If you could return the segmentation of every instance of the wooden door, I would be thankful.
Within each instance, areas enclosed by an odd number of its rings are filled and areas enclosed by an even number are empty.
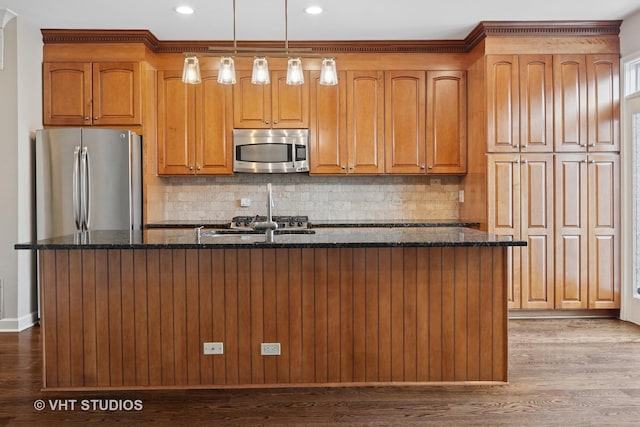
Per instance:
[[[385,76],[384,96],[385,110],[385,173],[414,174],[425,174],[425,71],[386,71]]]
[[[77,62],[67,63],[45,62],[43,66],[43,125],[60,125],[79,126],[91,124],[91,90],[92,80],[91,75],[92,71],[90,63]]]
[[[588,249],[589,280],[588,278],[589,308],[598,308],[615,309],[620,308],[620,165],[620,156],[616,154],[588,154],[588,196],[589,200]]]
[[[588,92],[588,152],[616,152],[620,150],[620,108],[619,55],[586,55],[586,68]]]
[[[488,232],[498,235],[507,236],[513,239],[519,239],[521,232],[520,213],[521,209],[520,200],[520,167],[519,154],[489,154],[487,162],[488,171],[487,175],[488,185],[487,197],[488,201]],[[521,251],[520,247],[509,247],[507,263],[507,299],[509,308],[521,308],[521,284],[520,279]]]
[[[466,75],[465,71],[427,71],[427,78],[427,173],[440,174],[464,174],[467,170],[467,98]]]
[[[349,108],[347,112],[348,166],[348,173],[365,174],[379,174],[384,172],[384,77],[382,71],[347,71],[347,104]]]
[[[251,83],[251,70],[246,71],[237,71],[237,83],[233,85],[234,97],[233,103],[234,117],[234,128],[271,128],[271,85],[277,83],[273,82],[267,85],[256,85]]]
[[[587,309],[588,293],[588,240],[587,236],[588,224],[587,167],[586,154],[576,153],[556,154],[555,165],[555,175],[556,179],[555,188],[556,197],[555,214],[556,227],[555,286],[555,309]]]
[[[519,55],[519,73],[520,95],[519,101],[520,109],[520,143],[522,152],[553,152],[554,147],[553,140],[553,80],[552,55]]]
[[[528,154],[520,156],[521,226],[521,239],[527,241],[527,246],[521,248],[521,284],[522,308],[537,309],[552,309],[554,305],[554,200],[554,169],[553,154]]]
[[[195,117],[194,86],[182,83],[182,71],[158,71],[158,141],[157,145],[158,169],[158,175],[182,175],[195,173],[195,121],[191,118]]]
[[[310,174],[344,174],[347,170],[347,141],[346,134],[347,130],[346,117],[346,92],[345,88],[346,72],[339,72],[339,84],[334,86],[320,85],[320,71],[311,71],[310,76],[310,125],[309,140]]]
[[[194,147],[196,151],[195,156],[195,168],[197,174],[233,174],[233,147],[232,88],[227,85],[217,83],[217,72],[208,72],[202,71],[202,84],[195,88],[195,142]]]
[[[272,124],[272,128],[309,128],[309,71],[304,71],[305,84],[300,85],[286,85],[286,71],[274,71],[272,74],[271,112]]]
[[[486,63],[487,130],[487,152],[519,152],[519,110],[518,57],[514,55],[487,55]]]
[[[555,55],[553,59],[554,105],[555,152],[586,152],[587,140],[587,93],[585,55]]]
[[[94,63],[92,73],[93,86],[92,125],[140,125],[142,121],[141,114],[141,83],[140,64],[136,62],[125,62],[121,63]]]

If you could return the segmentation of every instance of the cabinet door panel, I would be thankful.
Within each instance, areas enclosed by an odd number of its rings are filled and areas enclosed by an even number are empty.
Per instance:
[[[339,78],[340,84],[332,86],[319,85],[320,71],[312,71],[310,78],[310,134],[309,138],[310,150],[310,174],[341,174],[346,173],[347,157],[346,128],[346,93],[345,88],[346,72],[339,72]]]
[[[195,165],[197,174],[231,174],[233,170],[233,147],[232,136],[233,128],[231,87],[217,83],[217,73],[208,75],[203,71],[201,86],[196,88],[195,131],[195,142],[196,156]]]
[[[520,134],[521,152],[553,152],[553,90],[552,55],[521,55],[519,59],[520,67],[519,79],[520,85]]]
[[[194,114],[195,105],[190,102],[189,91],[193,91],[195,86],[183,84],[180,71],[158,71],[158,174],[192,174],[195,160],[193,154],[192,142],[194,130],[188,118]]]
[[[93,63],[93,104],[92,115],[93,125],[141,125],[140,72],[140,67],[138,63]]]
[[[553,61],[554,99],[554,110],[555,148],[556,152],[581,152],[586,151],[587,139],[587,100],[585,55],[555,55]]]
[[[587,55],[588,106],[589,127],[588,134],[588,151],[620,151],[619,118],[620,114],[619,87],[619,59],[617,55]]]
[[[364,174],[378,174],[384,172],[384,88],[383,71],[349,71],[347,75],[347,104],[349,108],[347,115],[348,139],[349,173]]]
[[[555,309],[582,309],[587,308],[588,300],[588,254],[587,249],[588,241],[587,234],[588,226],[587,171],[586,154],[558,154],[555,162],[556,180],[556,219],[556,272],[555,277],[556,296]]]
[[[78,126],[90,124],[91,106],[91,63],[56,63],[44,62],[43,67],[43,121],[45,125],[67,125]]]
[[[466,173],[467,167],[467,102],[466,73],[462,71],[428,71],[427,77],[427,173],[440,174],[457,174]]]
[[[589,308],[620,308],[620,300],[620,182],[619,154],[590,154],[589,159],[589,293]]]
[[[487,87],[487,152],[513,152],[519,150],[519,96],[518,73],[518,57],[514,55],[488,55],[487,60],[487,71],[486,75]]]
[[[488,171],[487,177],[488,181],[488,232],[512,238],[520,238],[520,173],[519,154],[489,154],[487,163]],[[521,267],[521,248],[511,246],[508,250],[507,269],[507,296],[509,308],[521,308]]]
[[[286,71],[272,73],[272,92],[271,97],[272,101],[272,127],[277,128],[307,128],[309,123],[309,74],[306,70],[304,73],[305,83],[301,85],[286,85]]]
[[[526,247],[521,248],[522,256],[522,275],[521,279],[522,299],[522,308],[529,308],[546,309],[554,307],[554,246],[553,242],[554,230],[553,222],[554,196],[553,187],[554,175],[552,154],[529,154],[521,156],[521,175],[520,179],[521,199],[521,238],[529,243]]]
[[[234,94],[234,99],[233,103],[234,109],[234,127],[239,128],[271,128],[271,85],[256,85],[251,83],[251,71],[237,71],[237,83],[233,86]]]
[[[385,173],[397,173],[416,174],[425,173],[425,71],[387,71],[385,77]]]

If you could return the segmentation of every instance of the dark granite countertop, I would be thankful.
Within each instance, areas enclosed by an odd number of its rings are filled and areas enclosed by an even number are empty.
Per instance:
[[[265,235],[254,233],[231,234],[223,232],[213,236],[203,236],[199,244],[194,229],[149,229],[141,231],[95,231],[82,233],[15,245],[16,249],[186,249],[213,248],[321,248],[350,247],[436,247],[459,246],[475,247],[484,246],[526,246],[526,241],[511,241],[508,237],[498,236],[474,229],[461,227],[354,227],[342,228],[319,228],[298,234],[276,234],[273,242],[265,242]]]
[[[480,224],[476,222],[445,219],[437,220],[430,219],[422,220],[418,219],[402,220],[386,220],[309,220],[311,228],[325,228],[330,227],[334,228],[357,227],[476,227]],[[166,228],[192,228],[201,226],[207,228],[229,228],[230,222],[221,220],[202,220],[198,221],[190,220],[168,220],[144,225],[147,229]]]

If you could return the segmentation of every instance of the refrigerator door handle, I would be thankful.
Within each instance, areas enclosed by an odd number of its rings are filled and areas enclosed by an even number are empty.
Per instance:
[[[80,157],[80,146],[76,146],[74,150],[73,161],[72,186],[72,193],[73,211],[76,228],[77,230],[81,230],[82,225],[81,216],[79,195],[80,191],[78,178]]]
[[[87,147],[83,147],[81,154],[81,181],[82,207],[81,206],[82,214],[82,230],[86,232],[89,228],[90,218],[91,193],[90,195],[90,160]]]

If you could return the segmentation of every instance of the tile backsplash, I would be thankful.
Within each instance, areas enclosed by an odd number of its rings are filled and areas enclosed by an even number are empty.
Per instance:
[[[301,174],[273,175],[237,174],[233,176],[199,177],[162,177],[146,188],[147,210],[147,223],[176,220],[226,220],[238,215],[266,214],[266,183],[272,183],[275,215],[308,215],[311,220],[392,219],[458,219],[458,194],[460,177],[394,176],[310,176]],[[240,198],[250,199],[250,207],[240,207]]]

